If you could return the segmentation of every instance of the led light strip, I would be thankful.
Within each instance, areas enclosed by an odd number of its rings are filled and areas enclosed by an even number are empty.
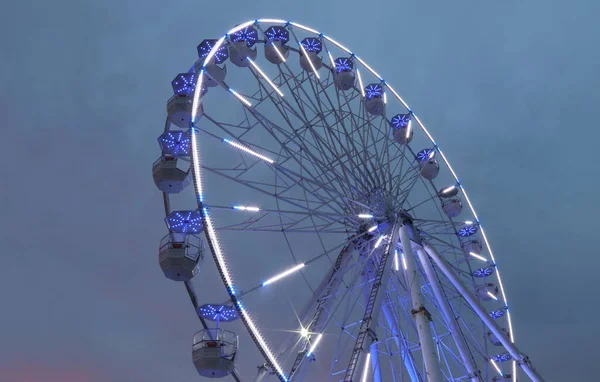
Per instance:
[[[273,160],[246,147],[245,146],[225,138],[223,141],[224,142],[245,152],[256,157],[265,161],[271,164],[275,163],[274,162]]]
[[[268,77],[253,60],[248,57],[247,58],[248,61],[251,65],[267,82],[279,95],[281,97],[285,96],[284,95],[279,89]]]
[[[320,79],[320,77],[314,65],[313,64],[311,59],[302,43],[299,43],[300,47],[308,62],[313,72],[317,78],[318,79]]]

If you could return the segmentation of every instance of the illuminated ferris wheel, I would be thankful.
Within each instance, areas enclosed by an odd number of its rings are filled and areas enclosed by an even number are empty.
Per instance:
[[[351,50],[314,29],[283,20],[261,19],[240,24],[219,39],[204,39],[198,46],[199,58],[188,72],[178,74],[172,82],[174,96],[169,99],[164,133],[158,139],[162,153],[153,166],[153,178],[163,194],[168,232],[161,242],[158,260],[167,278],[183,282],[204,328],[194,335],[192,353],[194,365],[201,376],[212,378],[231,376],[238,381],[516,381],[518,365],[532,381],[544,381],[516,345],[505,292],[486,234],[464,188],[440,147],[395,89]],[[248,375],[235,367],[254,353],[258,375]],[[234,324],[246,331],[245,352],[238,352],[241,333],[230,330]],[[221,280],[225,287],[192,285],[192,280],[206,283],[212,278]]]

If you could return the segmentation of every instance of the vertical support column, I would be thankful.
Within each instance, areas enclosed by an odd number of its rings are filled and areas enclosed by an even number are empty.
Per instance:
[[[453,311],[447,300],[445,298],[438,279],[427,255],[424,249],[418,249],[417,254],[434,294],[449,330],[455,343],[472,382],[478,382],[482,381],[481,374],[468,350],[465,340],[461,333]]]
[[[440,367],[433,338],[429,324],[430,320],[429,315],[424,305],[424,300],[421,292],[419,279],[416,268],[409,231],[409,223],[405,221],[400,228],[400,240],[404,254],[406,265],[405,275],[408,289],[409,289],[412,303],[412,313],[415,320],[425,365],[428,382],[442,382],[443,378]]]
[[[398,348],[402,353],[402,359],[404,363],[412,382],[419,382],[418,372],[416,370],[412,356],[400,338],[402,334],[399,332],[398,323],[396,317],[390,312],[390,308],[386,304],[382,305],[382,309],[395,340]]]
[[[371,354],[371,366],[373,377],[372,381],[375,382],[381,382],[381,368],[379,362],[378,346],[378,342],[375,342],[370,345],[369,353]]]
[[[530,361],[502,331],[495,321],[488,314],[479,303],[473,293],[463,285],[458,276],[451,268],[448,264],[440,255],[434,247],[424,241],[423,246],[428,255],[433,259],[439,268],[470,305],[480,318],[490,330],[499,340],[513,358],[530,378],[534,382],[544,382],[544,380],[532,366]]]

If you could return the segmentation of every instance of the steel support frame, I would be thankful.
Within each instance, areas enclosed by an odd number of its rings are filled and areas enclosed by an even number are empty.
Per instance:
[[[498,339],[512,357],[529,377],[534,382],[544,382],[543,377],[536,371],[528,357],[518,349],[514,343],[503,333],[500,327],[483,308],[473,293],[468,288],[464,286],[459,277],[445,260],[433,246],[427,242],[423,242],[423,248],[429,256],[436,264],[441,271],[462,295],[464,299],[468,302],[479,317],[490,330]]]

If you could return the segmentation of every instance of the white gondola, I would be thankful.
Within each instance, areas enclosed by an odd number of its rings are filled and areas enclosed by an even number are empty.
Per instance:
[[[454,218],[460,215],[460,214],[462,210],[462,204],[461,200],[457,198],[454,198],[449,200],[445,200],[442,204],[442,209],[445,214],[450,218]]]
[[[439,164],[437,160],[433,158],[431,158],[426,161],[420,163],[420,173],[423,178],[430,180],[434,179],[438,174],[440,169]]]
[[[306,72],[313,73],[313,66],[315,71],[318,71],[322,66],[322,58],[318,57],[316,52],[309,51],[306,55],[302,53],[300,55],[300,65]]]
[[[250,64],[248,58],[253,61],[256,60],[257,55],[257,51],[256,47],[249,47],[245,41],[238,41],[231,44],[229,50],[230,60],[233,64],[239,67],[248,67]]]
[[[172,194],[180,192],[190,184],[191,178],[189,171],[183,169],[178,166],[178,160],[176,157],[169,155],[164,155],[156,160],[153,165],[153,178],[156,185],[159,190],[166,193]]]
[[[475,239],[471,240],[468,240],[461,245],[461,247],[463,251],[466,255],[473,255],[473,254],[478,256],[481,255],[483,248],[482,244],[479,240]]]
[[[500,340],[493,332],[489,331],[488,330],[487,335],[491,343],[495,346],[502,346],[502,342]],[[510,334],[507,328],[501,328],[502,331],[504,335],[508,338],[510,338]]]
[[[174,281],[188,281],[198,274],[203,258],[203,242],[197,235],[170,233],[161,240],[159,252],[159,263],[162,270],[166,277]]]
[[[414,134],[414,130],[412,127],[410,121],[408,124],[399,128],[395,128],[393,131],[393,136],[396,142],[397,142],[402,145],[406,144],[411,142]]]
[[[289,49],[287,46],[283,45],[281,41],[269,41],[265,43],[265,56],[268,61],[276,65],[281,64],[285,62],[289,56]]]
[[[481,286],[476,289],[476,294],[478,298],[482,301],[487,301],[498,300],[498,288],[495,284],[491,283],[488,283]]]
[[[175,95],[170,98],[167,104],[168,121],[181,128],[189,128],[192,112],[193,104],[193,100],[192,96]],[[200,104],[197,114],[198,116],[203,114],[202,104]],[[207,93],[207,88],[203,87],[200,97]]]
[[[204,377],[213,378],[221,378],[230,374],[234,371],[235,367],[236,356],[238,348],[238,338],[236,334],[230,331],[217,328],[211,328],[197,332],[193,338],[192,356],[194,364],[199,374]]]
[[[335,85],[338,90],[345,91],[352,89],[355,85],[356,81],[356,74],[353,68],[353,62],[351,58],[341,58],[335,59],[335,63],[333,66],[334,79]]]

